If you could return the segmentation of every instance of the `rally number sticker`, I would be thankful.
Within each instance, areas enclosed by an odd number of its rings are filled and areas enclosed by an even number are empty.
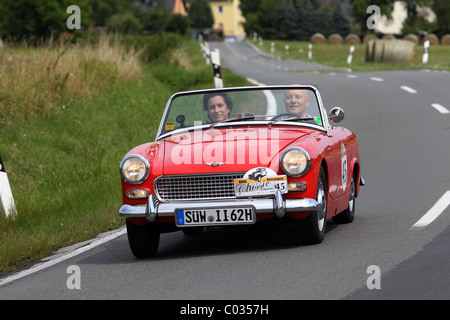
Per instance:
[[[347,167],[348,167],[346,151],[344,144],[342,142],[341,147],[341,176],[342,180],[343,190],[345,192],[348,180],[348,171]]]

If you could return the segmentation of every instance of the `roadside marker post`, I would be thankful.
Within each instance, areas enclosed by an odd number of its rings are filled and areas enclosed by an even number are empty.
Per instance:
[[[308,59],[312,59],[312,44],[309,44],[308,47]]]
[[[0,153],[0,213],[8,217],[15,217],[17,214],[13,197],[8,178],[6,172],[5,166],[4,166]]]
[[[199,35],[199,41],[202,52],[203,57],[205,58],[206,64],[209,64],[210,62],[210,56],[211,54],[208,42],[204,42],[203,39],[202,35]]]
[[[221,65],[220,58],[220,51],[217,49],[213,50],[215,51],[211,51],[211,59],[213,67],[215,88],[223,88],[223,81],[222,79],[220,65]]]
[[[349,50],[349,54],[347,58],[347,64],[351,64],[352,62],[353,54],[355,50],[355,47],[353,46],[351,46]]]
[[[428,40],[424,42],[424,51],[422,59],[422,63],[424,63],[424,64],[428,62],[429,54],[430,41]]]

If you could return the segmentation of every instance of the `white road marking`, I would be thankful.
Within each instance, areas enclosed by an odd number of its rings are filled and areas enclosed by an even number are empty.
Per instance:
[[[384,79],[376,77],[371,77],[370,80],[378,82],[380,82],[384,81]]]
[[[450,111],[441,105],[439,104],[431,104],[432,106],[433,107],[438,111],[443,114],[449,114],[450,112]]]
[[[407,86],[401,86],[401,90],[402,89],[412,94],[414,94],[418,92],[414,89]]]
[[[22,271],[0,280],[0,286],[42,270],[83,253],[94,248],[112,240],[126,233],[126,229],[127,228],[123,227],[105,236],[93,239],[93,241],[86,245],[62,255],[54,258],[50,258],[50,260],[37,264],[26,270]]]
[[[350,74],[346,76],[349,78],[357,78],[357,76],[353,74]]]
[[[412,227],[413,228],[423,228],[430,224],[431,223],[441,215],[443,211],[445,211],[448,206],[450,203],[450,190],[449,190],[438,200],[432,208],[415,223]]]

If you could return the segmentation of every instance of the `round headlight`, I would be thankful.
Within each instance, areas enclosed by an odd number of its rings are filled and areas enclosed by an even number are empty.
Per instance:
[[[293,147],[286,150],[282,155],[280,160],[282,170],[288,175],[296,177],[305,174],[309,169],[311,160],[310,156],[307,151],[302,148],[298,147]]]
[[[149,173],[150,166],[147,160],[141,155],[137,154],[133,154],[125,157],[121,162],[120,167],[120,171],[123,179],[128,183],[134,184],[138,184],[144,181],[148,177]]]

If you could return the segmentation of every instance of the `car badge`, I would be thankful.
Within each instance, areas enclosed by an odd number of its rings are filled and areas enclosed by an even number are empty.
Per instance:
[[[207,165],[213,167],[217,167],[221,165],[226,164],[226,162],[214,162],[212,163],[204,163],[202,164]]]

